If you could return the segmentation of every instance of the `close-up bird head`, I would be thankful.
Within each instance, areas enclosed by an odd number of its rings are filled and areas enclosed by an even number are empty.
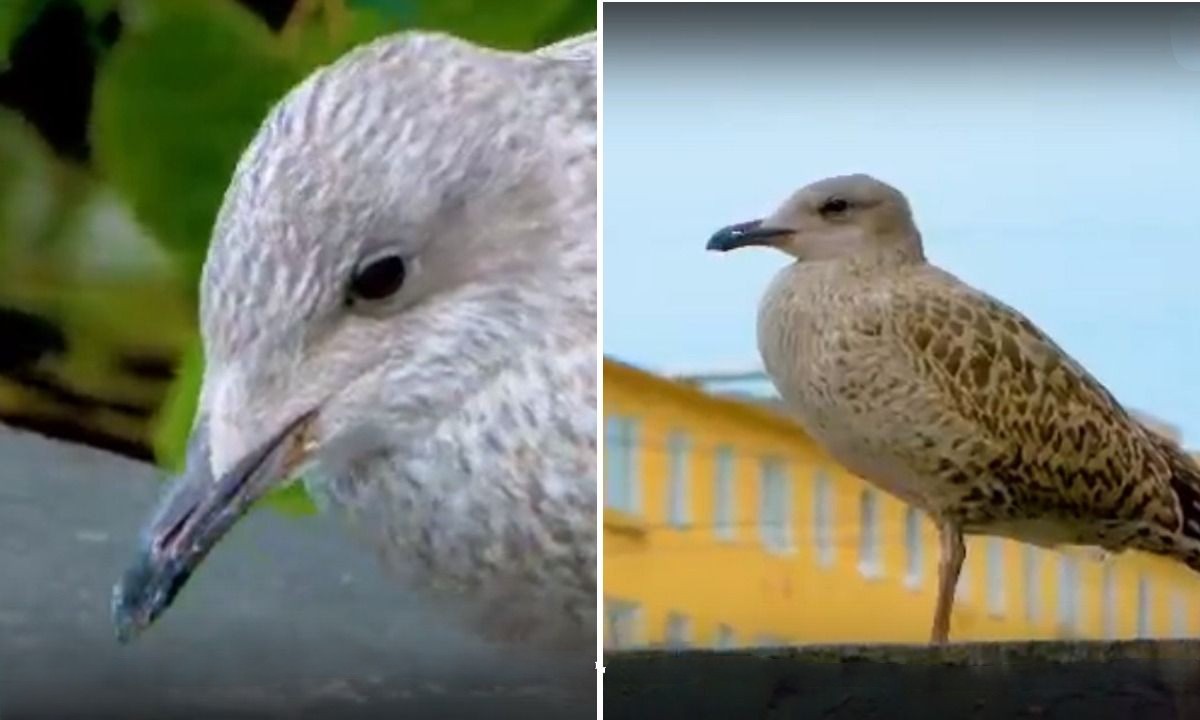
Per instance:
[[[823,179],[797,190],[769,217],[730,225],[716,232],[708,241],[707,249],[723,252],[749,246],[773,247],[804,262],[892,251],[921,254],[920,239],[908,202],[899,190],[868,175],[854,174]]]
[[[373,41],[307,78],[273,109],[239,163],[217,219],[201,281],[200,320],[206,367],[185,472],[173,479],[143,535],[138,558],[114,593],[114,617],[123,639],[151,624],[168,606],[198,564],[256,500],[297,475],[336,478],[348,467],[409,449],[429,436],[512,359],[515,348],[545,330],[545,318],[594,283],[594,236],[574,226],[567,173],[589,173],[587,164],[571,156],[570,127],[560,119],[583,101],[565,59],[485,50],[446,36],[421,34]]]

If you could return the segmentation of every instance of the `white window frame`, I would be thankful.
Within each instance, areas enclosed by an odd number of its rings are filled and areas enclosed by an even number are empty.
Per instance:
[[[986,574],[987,578],[988,606],[989,613],[995,616],[1003,616],[1006,611],[1006,589],[1004,579],[1004,544],[1002,538],[988,537]]]
[[[717,538],[726,541],[733,541],[736,536],[736,519],[737,515],[736,494],[736,456],[732,446],[722,445],[717,448],[714,455],[714,532]]]
[[[760,459],[759,468],[759,518],[760,536],[764,546],[770,551],[780,554],[790,553],[793,549],[791,522],[791,485],[786,463],[778,457],[768,456]]]
[[[859,559],[858,568],[863,577],[874,578],[882,577],[881,503],[876,490],[865,486],[859,493],[859,538],[858,549]]]
[[[607,632],[605,636],[605,646],[613,650],[622,650],[640,647],[644,645],[644,640],[642,636],[642,608],[640,603],[615,597],[606,597],[604,611]]]
[[[819,566],[828,567],[833,565],[835,558],[835,547],[833,535],[835,524],[835,490],[832,477],[829,472],[822,468],[817,468],[813,475],[813,537]]]
[[[1177,590],[1172,593],[1171,606],[1171,632],[1173,637],[1181,639],[1188,637],[1186,603],[1185,599],[1180,591]]]
[[[911,589],[919,589],[924,579],[925,564],[922,514],[920,510],[914,506],[906,506],[905,511],[904,525],[906,557],[905,585]]]
[[[639,515],[641,511],[640,479],[638,471],[639,459],[637,451],[639,444],[640,424],[635,418],[619,414],[611,414],[606,418],[605,429],[605,507],[632,515]]]
[[[759,648],[773,648],[788,647],[792,644],[787,640],[779,636],[768,634],[758,634],[755,639],[755,646]]]
[[[1136,637],[1141,638],[1148,638],[1152,636],[1152,617],[1153,611],[1150,581],[1145,575],[1139,575],[1137,586]]]
[[[1114,639],[1118,638],[1117,623],[1117,591],[1116,572],[1111,562],[1105,561],[1101,570],[1102,575],[1101,584],[1101,620],[1104,636],[1108,639]]]
[[[719,623],[716,632],[714,639],[714,648],[720,650],[731,650],[737,648],[736,634],[732,627],[726,623]]]
[[[1032,545],[1026,544],[1023,548],[1023,568],[1024,611],[1027,622],[1034,624],[1040,622],[1043,616],[1041,589],[1041,554],[1039,548]]]
[[[1060,553],[1059,557],[1058,620],[1060,626],[1073,636],[1078,633],[1081,623],[1081,576],[1079,560],[1070,554]]]
[[[955,589],[955,601],[968,602],[971,596],[971,591],[972,577],[971,573],[974,555],[968,551],[961,567],[958,580]]]
[[[685,432],[676,430],[669,435],[667,444],[669,453],[667,512],[667,521],[673,528],[682,529],[691,525],[690,460],[691,442]]]
[[[672,610],[667,615],[664,628],[664,646],[669,649],[685,649],[691,647],[692,641],[691,618],[687,615],[678,611]]]

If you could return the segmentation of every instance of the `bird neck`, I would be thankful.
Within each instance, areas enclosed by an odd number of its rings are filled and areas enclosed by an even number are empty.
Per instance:
[[[862,249],[852,255],[846,257],[846,264],[848,268],[866,272],[886,270],[927,263],[919,234],[906,234],[899,237],[890,237],[881,242]]]

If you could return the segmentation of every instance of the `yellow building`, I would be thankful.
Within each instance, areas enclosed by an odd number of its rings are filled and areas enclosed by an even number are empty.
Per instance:
[[[793,423],[766,404],[710,393],[693,384],[666,379],[606,358],[604,367],[605,467],[604,549],[605,641],[610,648],[663,645],[720,647],[811,642],[926,642],[935,600],[937,553],[936,530],[919,512],[872,488],[834,463]],[[1190,636],[1200,634],[1200,577],[1179,565],[1158,558],[1128,553],[1105,562],[1085,551],[1053,552],[1006,540],[971,537],[951,629],[953,639],[1085,637]]]

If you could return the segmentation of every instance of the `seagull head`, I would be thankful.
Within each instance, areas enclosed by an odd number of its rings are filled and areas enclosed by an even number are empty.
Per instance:
[[[310,76],[277,104],[243,154],[224,199],[202,273],[199,311],[206,366],[184,472],[171,480],[143,532],[136,557],[114,592],[113,611],[119,637],[126,640],[158,619],[206,555],[257,499],[294,477],[335,478],[349,467],[383,456],[403,454],[458,412],[462,404],[513,361],[515,347],[546,335],[546,317],[595,282],[594,224],[589,233],[573,210],[587,199],[570,191],[592,167],[580,156],[563,113],[580,112],[579,75],[564,58],[489,51],[440,34],[405,34],[367,44]]]
[[[773,247],[803,261],[855,256],[872,253],[897,251],[921,256],[921,243],[908,202],[902,193],[890,185],[865,174],[854,174],[823,179],[806,186],[795,192],[769,217],[726,226],[712,235],[706,249],[723,252],[750,246]]]

